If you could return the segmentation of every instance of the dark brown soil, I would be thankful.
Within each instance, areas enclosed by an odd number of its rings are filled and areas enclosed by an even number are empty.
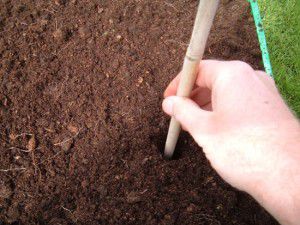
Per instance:
[[[201,150],[187,134],[182,134],[175,160],[167,161],[162,158],[161,153],[166,135],[169,119],[161,110],[162,93],[170,80],[179,72],[190,35],[198,0],[155,1],[149,0],[90,0],[54,0],[50,1],[30,0],[2,0],[0,4],[0,126],[1,143],[0,148],[0,224],[73,224],[277,224],[257,203],[247,195],[232,188],[218,177],[205,158]],[[232,59],[244,60],[256,68],[261,68],[259,49],[248,3],[244,0],[222,2],[206,51],[205,58]]]

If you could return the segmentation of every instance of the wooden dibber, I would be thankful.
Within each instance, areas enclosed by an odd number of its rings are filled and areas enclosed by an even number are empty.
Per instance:
[[[189,97],[195,82],[197,76],[197,72],[199,64],[203,56],[206,44],[211,27],[219,4],[219,0],[200,0],[199,4],[196,18],[190,43],[188,47],[184,61],[183,67],[181,72],[181,76],[177,92],[177,96],[185,97]],[[171,158],[174,152],[180,131],[181,127],[178,121],[172,116],[169,128],[164,152],[164,157]]]

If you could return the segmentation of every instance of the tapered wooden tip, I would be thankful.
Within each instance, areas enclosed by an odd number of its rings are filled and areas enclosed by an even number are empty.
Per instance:
[[[172,159],[174,151],[175,150],[170,150],[165,148],[163,157],[168,160]]]
[[[180,123],[173,117],[172,116],[169,128],[168,134],[165,145],[164,153],[164,157],[169,159],[172,158],[173,154],[175,150],[176,145],[181,128],[180,127]]]

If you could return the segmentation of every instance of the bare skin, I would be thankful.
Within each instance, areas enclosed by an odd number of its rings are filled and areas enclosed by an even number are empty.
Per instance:
[[[168,115],[173,116],[180,122],[184,129],[188,131],[202,148],[207,158],[218,173],[231,185],[250,194],[282,224],[295,225],[300,223],[300,127],[299,122],[291,112],[281,97],[272,78],[263,72],[253,70],[248,64],[238,61],[225,62],[210,60],[203,60],[200,65],[197,81],[190,99],[175,96],[180,78],[180,74],[170,83],[164,94],[163,109]]]

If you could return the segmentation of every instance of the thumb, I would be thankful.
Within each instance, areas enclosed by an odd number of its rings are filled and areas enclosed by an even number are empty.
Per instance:
[[[164,112],[171,116],[174,116],[176,120],[180,122],[180,124],[197,140],[195,141],[200,141],[201,137],[206,136],[211,131],[212,125],[212,113],[201,109],[195,102],[190,99],[185,97],[172,96],[164,99],[162,105]]]

